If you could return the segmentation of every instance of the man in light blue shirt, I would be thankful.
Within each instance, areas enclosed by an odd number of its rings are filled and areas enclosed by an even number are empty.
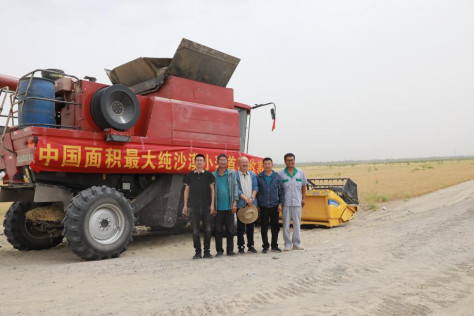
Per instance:
[[[280,171],[279,174],[282,180],[284,194],[283,213],[283,234],[285,246],[284,251],[294,250],[302,250],[304,249],[301,243],[300,229],[302,210],[305,204],[305,199],[307,180],[302,170],[295,168],[295,155],[291,153],[287,153],[284,157],[286,168]],[[293,234],[290,238],[290,222],[293,221]]]
[[[258,206],[256,198],[258,191],[258,187],[256,175],[252,171],[248,171],[249,161],[247,157],[243,156],[238,159],[239,165],[239,169],[236,176],[238,188],[239,199],[237,203],[237,208],[239,209],[247,205],[252,205]],[[239,254],[245,254],[244,245],[245,245],[244,234],[246,232],[248,252],[257,253],[257,251],[254,247],[254,231],[255,223],[246,224],[237,219],[237,241]]]

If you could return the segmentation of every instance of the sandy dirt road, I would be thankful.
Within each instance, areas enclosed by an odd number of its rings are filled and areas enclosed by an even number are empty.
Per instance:
[[[18,252],[6,242],[5,236],[0,236],[0,314],[5,315],[238,315],[315,315],[320,314],[343,315],[474,315],[474,180],[465,183],[410,200],[388,203],[385,210],[359,212],[352,221],[343,226],[331,229],[317,228],[303,230],[302,237],[306,250],[264,254],[260,253],[206,260],[191,260],[193,252],[191,234],[138,236],[123,255],[117,259],[95,262],[82,261],[70,252],[65,243],[53,249],[34,252]],[[257,227],[256,241],[259,251],[261,242]]]

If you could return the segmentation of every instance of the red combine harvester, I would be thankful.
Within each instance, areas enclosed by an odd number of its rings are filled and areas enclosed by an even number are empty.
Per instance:
[[[173,58],[139,58],[107,72],[113,85],[98,84],[94,78],[87,77],[82,80],[58,70],[36,70],[18,79],[0,74],[0,106],[4,122],[0,150],[0,168],[4,173],[0,194],[0,201],[14,201],[4,219],[5,235],[14,248],[21,250],[34,250],[54,247],[66,238],[72,251],[82,258],[92,260],[116,257],[126,250],[135,225],[147,226],[152,229],[167,228],[185,223],[181,215],[184,174],[194,169],[194,157],[198,152],[206,155],[206,169],[215,170],[217,154],[226,153],[229,158],[229,168],[237,169],[237,159],[241,154],[249,157],[251,170],[259,173],[262,169],[261,158],[244,154],[246,134],[251,107],[234,101],[233,90],[226,86],[240,60],[231,56],[185,39],[183,39]]]

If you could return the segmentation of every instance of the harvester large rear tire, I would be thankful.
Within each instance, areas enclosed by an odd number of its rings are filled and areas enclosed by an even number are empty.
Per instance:
[[[64,227],[64,234],[67,240],[69,246],[75,254],[84,259],[89,260],[99,260],[118,257],[123,252],[127,249],[128,243],[132,240],[132,236],[134,225],[133,209],[129,201],[125,198],[123,194],[112,188],[104,186],[100,187],[95,186],[81,192],[75,196],[66,210],[66,214],[63,221]]]
[[[3,223],[4,227],[4,233],[6,236],[9,243],[16,249],[23,251],[48,249],[56,246],[62,242],[63,236],[51,236],[50,233],[39,230],[30,219],[28,221],[25,214],[36,207],[45,206],[45,204],[41,204],[21,201],[23,202],[14,202],[10,207],[7,212]]]

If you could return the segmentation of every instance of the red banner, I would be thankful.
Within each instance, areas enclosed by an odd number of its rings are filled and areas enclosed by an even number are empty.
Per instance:
[[[217,155],[222,154],[228,155],[228,169],[238,170],[238,157],[243,156],[249,157],[249,170],[259,173],[263,170],[261,158],[241,153],[237,151],[215,150],[210,149],[155,145],[148,145],[133,143],[114,143],[102,141],[81,139],[69,139],[48,136],[39,138],[35,151],[34,160],[30,166],[36,172],[45,171],[68,172],[105,173],[180,173],[185,174],[195,169],[194,158],[198,152],[206,157],[205,170],[214,171],[217,167]]]

